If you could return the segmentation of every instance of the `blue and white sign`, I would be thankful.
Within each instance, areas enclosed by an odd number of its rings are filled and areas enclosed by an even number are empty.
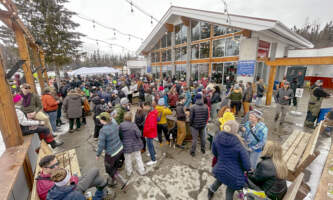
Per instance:
[[[237,74],[238,75],[244,77],[252,77],[254,76],[256,61],[254,60],[246,60],[244,61],[238,61]]]
[[[152,72],[152,68],[153,67],[149,66],[147,68],[147,73],[151,73]]]

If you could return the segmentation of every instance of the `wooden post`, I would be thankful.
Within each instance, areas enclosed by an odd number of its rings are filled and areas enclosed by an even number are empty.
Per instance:
[[[45,64],[45,56],[43,52],[39,52],[40,56],[40,59],[41,63],[44,73],[43,72],[44,76],[44,82],[45,80],[48,85],[49,80],[48,78],[47,71]]]
[[[20,145],[23,143],[23,139],[20,126],[17,117],[13,102],[10,88],[5,78],[5,73],[3,63],[2,55],[0,52],[0,108],[0,128],[2,135],[6,148],[9,148],[15,146]]]
[[[214,30],[213,28],[214,24],[210,24],[211,28],[210,29],[210,45],[209,50],[210,48],[209,56],[210,60],[209,58],[209,63],[208,76],[210,82],[211,80],[212,66],[213,50],[213,40]]]
[[[27,43],[24,35],[22,31],[16,26],[14,26],[15,36],[16,34],[16,40],[18,45],[19,53],[21,59],[26,61],[24,65],[23,63],[23,68],[26,80],[27,83],[30,84],[34,93],[37,93],[36,87],[34,82],[34,78],[32,74],[31,67],[30,58]]]
[[[37,48],[33,48],[33,59],[35,67],[39,68],[37,70],[37,72],[39,81],[42,93],[44,91],[45,85],[45,84],[42,72],[41,65],[38,49]]]
[[[278,66],[270,66],[270,70],[269,79],[268,87],[266,97],[266,105],[270,105],[272,100],[273,91],[274,83],[277,67]]]

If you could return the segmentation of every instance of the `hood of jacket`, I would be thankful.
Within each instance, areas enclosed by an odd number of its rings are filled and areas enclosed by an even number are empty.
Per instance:
[[[71,99],[76,100],[81,98],[81,95],[80,95],[76,93],[72,93],[67,95],[69,96],[68,97]]]
[[[97,96],[93,98],[92,101],[95,105],[101,104],[102,103],[100,97]]]
[[[233,92],[238,93],[240,93],[242,91],[235,89],[234,88]]]
[[[67,196],[72,192],[74,191],[76,186],[74,185],[68,185],[70,186],[57,187],[59,186],[54,186],[48,193],[47,199],[60,200],[64,199]]]
[[[121,125],[122,131],[126,131],[124,132],[131,130],[135,130],[135,126],[137,125],[131,122],[125,121],[121,123]]]
[[[230,133],[228,133],[224,131],[221,131],[223,132],[219,132],[221,133],[217,135],[216,140],[221,146],[227,147],[231,147],[236,145],[240,143],[239,139],[234,135]]]

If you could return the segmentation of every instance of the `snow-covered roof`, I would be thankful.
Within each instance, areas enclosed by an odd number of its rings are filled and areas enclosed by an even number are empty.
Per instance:
[[[91,68],[86,67],[82,67],[80,68],[68,73],[70,76],[79,75],[89,75],[106,74],[112,74],[119,73],[120,71],[111,67],[89,67]]]
[[[288,27],[277,20],[258,18],[238,15],[230,14],[230,23],[227,23],[227,15],[223,13],[217,12],[207,11],[195,9],[171,6],[166,13],[141,45],[137,51],[137,54],[150,51],[159,39],[164,35],[167,30],[165,26],[165,23],[174,24],[177,18],[184,17],[197,20],[204,21],[216,24],[225,25],[253,31],[260,32],[270,35],[275,38],[279,39],[289,44],[294,47],[299,48],[313,48],[313,44],[301,36],[289,29]]]

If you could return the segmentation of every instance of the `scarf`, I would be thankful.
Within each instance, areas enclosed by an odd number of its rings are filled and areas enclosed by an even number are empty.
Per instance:
[[[24,107],[28,107],[30,105],[31,101],[32,94],[30,93],[29,93],[26,95],[25,96],[22,92],[21,96],[22,94],[23,100],[22,104]]]

